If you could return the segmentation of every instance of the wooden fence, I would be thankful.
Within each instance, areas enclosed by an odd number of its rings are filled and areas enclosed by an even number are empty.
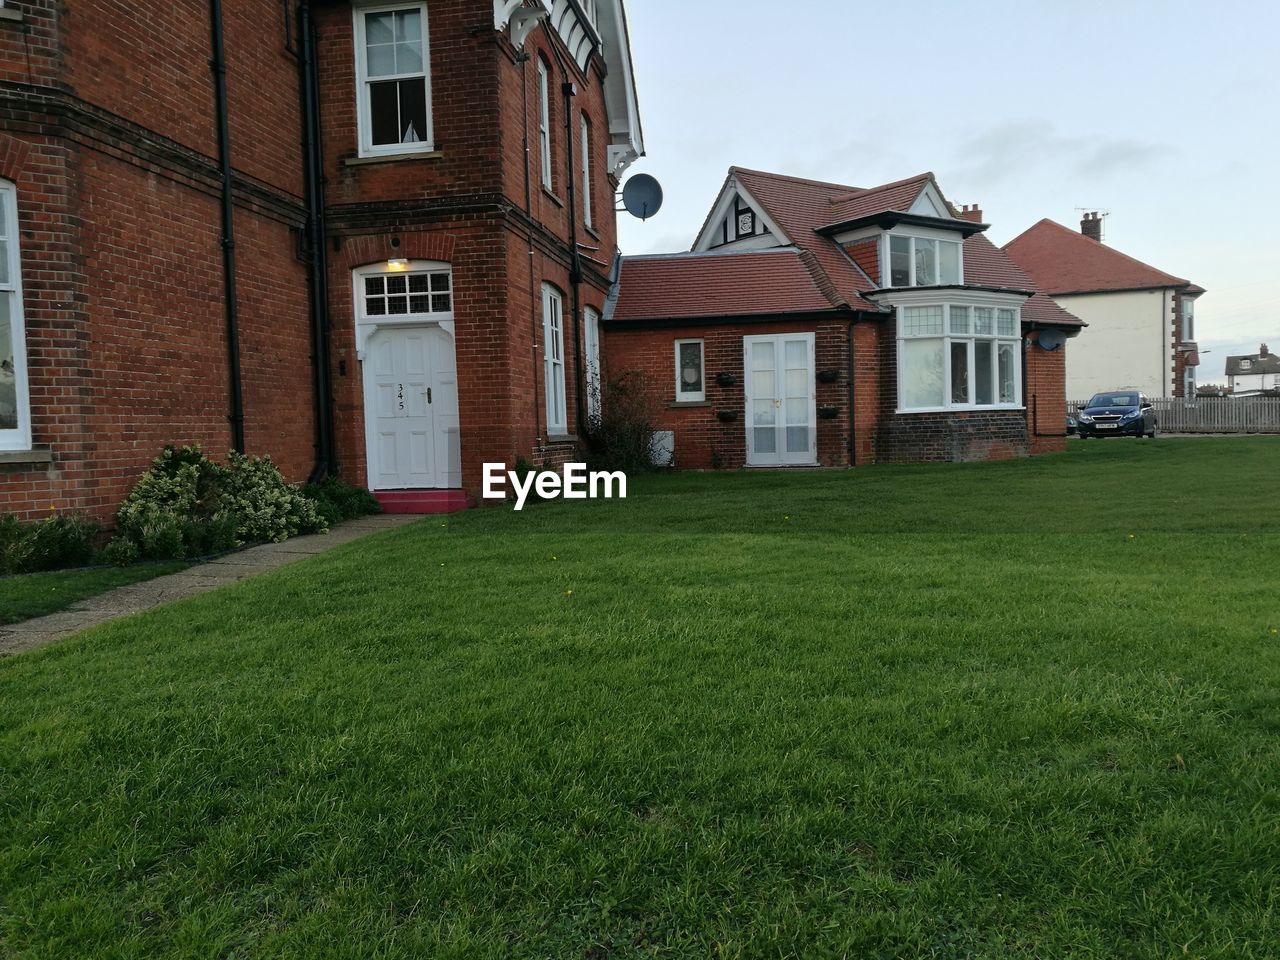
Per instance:
[[[1169,398],[1151,400],[1156,412],[1158,430],[1165,433],[1214,433],[1218,434],[1267,433],[1280,434],[1280,397],[1206,397],[1193,400]],[[1078,409],[1084,405],[1083,400],[1068,403],[1068,414],[1074,417]]]

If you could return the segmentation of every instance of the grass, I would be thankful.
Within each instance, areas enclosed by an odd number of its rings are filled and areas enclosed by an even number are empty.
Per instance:
[[[102,567],[12,576],[0,578],[0,625],[10,624],[60,611],[79,601],[121,587],[147,580],[185,568],[185,563],[136,564],[128,567]]]
[[[1076,444],[1067,455],[1022,462],[795,474],[690,475],[636,479],[626,502],[559,503],[425,520],[238,585],[100,628],[52,648],[0,663],[0,955],[19,957],[545,958],[734,957],[1273,957],[1280,938],[1280,543],[1275,517],[1280,438]]]

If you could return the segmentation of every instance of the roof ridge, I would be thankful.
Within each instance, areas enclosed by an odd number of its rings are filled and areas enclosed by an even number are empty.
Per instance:
[[[852,185],[799,177],[767,171],[757,170],[734,165],[730,167],[730,174],[742,173],[770,178],[772,179],[824,187],[830,187],[843,190],[856,191],[863,189]]]
[[[802,253],[801,249],[793,244],[773,247],[725,251],[719,248],[703,251],[680,251],[665,253],[623,255],[622,261],[680,259],[688,259],[710,257],[721,259],[743,256],[785,254],[796,255]]]
[[[929,180],[936,182],[934,174],[930,171],[895,181],[866,188],[859,188],[847,195],[830,198],[830,203],[835,204],[849,200],[861,198],[871,194],[898,187],[917,181]]]
[[[1009,242],[1006,246],[1011,245],[1025,236],[1042,223],[1046,223],[1063,231],[1070,236],[1095,246],[1173,281],[1169,286],[1191,286],[1190,281],[1167,272],[1101,241],[1094,240],[1077,231],[1063,225],[1049,218],[1044,218]]]
[[[829,302],[836,308],[845,308],[849,306],[848,301],[840,295],[838,289],[827,273],[822,268],[815,255],[810,250],[802,249],[800,253],[800,260],[818,289]]]

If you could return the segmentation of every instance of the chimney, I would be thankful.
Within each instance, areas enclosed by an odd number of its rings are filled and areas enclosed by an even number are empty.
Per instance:
[[[980,207],[976,204],[970,205],[962,205],[959,212],[961,219],[979,223],[983,222],[983,213]]]
[[[1270,357],[1268,345],[1264,343],[1260,345],[1259,354],[1259,359]]]
[[[1081,222],[1081,231],[1083,235],[1097,242],[1102,242],[1102,220],[1101,215],[1097,212],[1086,212]]]

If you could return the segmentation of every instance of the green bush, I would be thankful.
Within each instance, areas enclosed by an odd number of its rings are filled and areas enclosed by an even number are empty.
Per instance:
[[[304,486],[300,491],[313,502],[321,518],[330,525],[362,516],[382,513],[382,506],[368,490],[350,485],[335,477],[329,477],[320,483]]]
[[[101,530],[101,526],[85,518],[73,515],[52,515],[46,519],[32,523],[22,523],[12,516],[0,517],[0,574],[32,573],[86,565],[93,559],[95,541]]]
[[[655,470],[652,455],[652,443],[659,412],[657,393],[644,375],[637,371],[628,373],[609,383],[599,406],[600,412],[590,420],[587,458],[592,468],[608,470],[621,470],[628,473],[640,473]]]
[[[127,566],[139,561],[141,557],[140,549],[136,543],[124,537],[116,537],[109,542],[99,553],[96,559],[98,563],[105,565],[120,566]]]
[[[281,541],[300,533],[320,532],[328,528],[312,501],[284,480],[270,458],[231,453],[227,467],[208,459],[197,446],[167,447],[121,505],[115,518],[119,537],[134,544],[141,559],[178,559],[209,555],[251,542]]]

